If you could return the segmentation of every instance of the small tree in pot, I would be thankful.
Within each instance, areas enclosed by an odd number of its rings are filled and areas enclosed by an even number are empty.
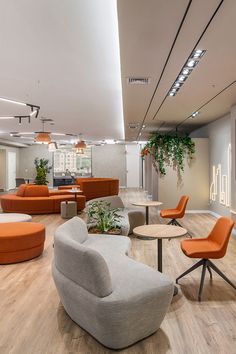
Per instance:
[[[90,232],[101,233],[120,234],[121,232],[121,227],[120,220],[123,216],[118,213],[120,209],[116,208],[111,208],[111,203],[105,202],[107,201],[96,201],[92,203],[89,205],[88,210],[88,227]]]
[[[46,185],[50,182],[47,179],[47,174],[50,173],[52,166],[49,166],[49,161],[48,159],[40,158],[42,159],[36,158],[35,158],[34,162],[36,170],[36,174],[35,183],[38,185]]]

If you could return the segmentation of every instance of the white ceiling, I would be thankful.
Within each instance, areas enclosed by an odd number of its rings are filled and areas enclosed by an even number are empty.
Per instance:
[[[53,118],[55,126],[45,126],[46,130],[77,134],[82,133],[84,139],[94,139],[98,140],[108,138],[120,139],[124,138],[124,130],[118,36],[117,9],[115,0],[98,0],[94,1],[74,0],[0,0],[0,96],[34,104],[41,106],[39,117]],[[20,127],[16,121],[0,121],[0,132],[21,131],[38,131],[43,127],[38,119],[32,119],[30,126],[25,120]],[[19,106],[0,102],[0,115],[24,114],[30,112]],[[10,137],[1,133],[1,137]]]
[[[193,1],[183,0],[174,1],[170,0],[118,0],[118,9],[121,57],[122,82],[124,106],[125,130],[127,139],[137,139],[140,129],[128,129],[128,123],[138,122],[141,128],[143,122],[146,127],[142,132],[141,140],[147,135],[144,130],[148,132],[156,130],[161,127],[160,131],[170,131],[194,112],[200,108],[200,115],[194,119],[190,119],[178,129],[190,131],[201,125],[216,119],[229,112],[231,106],[236,103],[236,84],[234,84],[204,107],[199,108],[210,100],[228,85],[236,80],[236,71],[235,67],[236,57],[235,25],[236,21],[236,0],[212,0],[208,1],[202,0]],[[182,67],[198,42],[197,49],[207,49],[206,53],[175,97],[166,96]],[[155,94],[154,92],[182,19],[189,3],[189,8]],[[127,85],[128,76],[145,77],[150,77],[150,85]],[[214,13],[219,5],[220,7],[200,40],[199,39]]]
[[[100,140],[108,138],[123,139],[125,129],[125,139],[130,140],[143,139],[153,130],[172,131],[195,111],[200,109],[200,115],[194,119],[190,118],[177,129],[189,131],[229,113],[231,105],[236,104],[236,83],[232,84],[228,89],[224,89],[236,80],[236,43],[235,38],[236,0],[117,0],[117,9],[115,0],[42,0],[38,1],[26,0],[0,0],[0,96],[40,105],[40,117],[52,118],[55,125],[46,124],[45,129],[51,131],[77,134],[82,133],[83,139]],[[175,97],[165,97],[185,62],[198,42],[197,48],[206,49],[206,53],[178,93]],[[9,131],[39,131],[42,126],[39,119],[32,119],[31,125],[24,121],[20,127],[16,121],[0,120],[0,138],[9,138]],[[13,114],[28,114],[29,110],[18,106],[0,102],[0,115]],[[127,85],[127,77],[147,77],[151,79],[149,85]],[[129,129],[129,123],[139,123],[139,129]],[[139,133],[143,123],[145,127],[140,138]],[[178,34],[178,30],[185,13],[186,15]],[[119,23],[120,53],[118,39],[118,25]]]

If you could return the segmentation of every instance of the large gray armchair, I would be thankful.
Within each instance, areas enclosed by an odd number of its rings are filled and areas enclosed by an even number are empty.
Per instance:
[[[130,345],[154,333],[159,327],[164,318],[173,295],[173,283],[164,275],[145,265],[135,261],[127,256],[130,248],[130,238],[122,236],[96,235],[88,235],[86,224],[79,217],[75,217],[57,228],[55,235],[54,250],[55,257],[52,268],[54,280],[62,303],[66,311],[73,320],[105,346],[115,349],[119,349]]]

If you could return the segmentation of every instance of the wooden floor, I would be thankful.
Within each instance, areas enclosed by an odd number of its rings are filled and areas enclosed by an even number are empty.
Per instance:
[[[72,321],[65,312],[59,300],[51,274],[51,264],[53,257],[53,234],[57,226],[64,222],[59,215],[33,216],[33,221],[45,223],[47,232],[45,248],[42,256],[34,260],[13,265],[0,266],[0,354],[65,354],[99,354],[112,353],[113,351],[105,348]],[[210,353],[225,354],[236,354],[236,291],[232,288],[219,277],[213,274],[212,284],[207,273],[203,296],[203,300],[200,304],[197,300],[197,294],[200,277],[200,270],[197,270],[180,281],[179,294],[174,298],[160,329],[152,336],[120,352],[126,354],[162,354],[166,353],[185,354],[206,354]],[[195,262],[183,255],[180,249],[180,239],[163,240],[163,270],[173,280]],[[132,238],[132,257],[156,269],[157,262],[156,255],[156,241],[145,241]],[[194,236],[199,235],[205,236],[216,220],[208,214],[187,214],[182,223]],[[230,241],[227,254],[224,259],[215,262],[220,268],[232,281],[236,282],[236,240],[233,236]],[[144,198],[143,193],[136,190],[128,191],[123,189],[120,194],[126,203]],[[150,208],[150,218],[152,223],[162,222],[158,219],[156,208]]]

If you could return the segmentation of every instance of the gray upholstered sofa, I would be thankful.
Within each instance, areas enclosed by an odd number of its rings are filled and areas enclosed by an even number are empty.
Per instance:
[[[115,349],[126,347],[152,334],[160,327],[172,298],[173,292],[173,283],[163,274],[127,256],[130,248],[130,238],[123,236],[97,235],[88,234],[85,222],[78,217],[74,217],[57,228],[55,235],[54,251],[55,255],[52,268],[54,280],[62,303],[66,311],[73,320],[105,346]]]
[[[109,203],[110,203],[111,208],[120,208],[119,214],[122,215],[121,224],[121,234],[126,236],[132,234],[135,227],[140,226],[145,224],[145,213],[141,210],[125,208],[124,204],[122,200],[119,196],[116,195],[114,196],[103,197],[99,198],[93,199],[86,203],[86,207],[89,207],[90,204],[96,201],[104,200],[105,201]]]

